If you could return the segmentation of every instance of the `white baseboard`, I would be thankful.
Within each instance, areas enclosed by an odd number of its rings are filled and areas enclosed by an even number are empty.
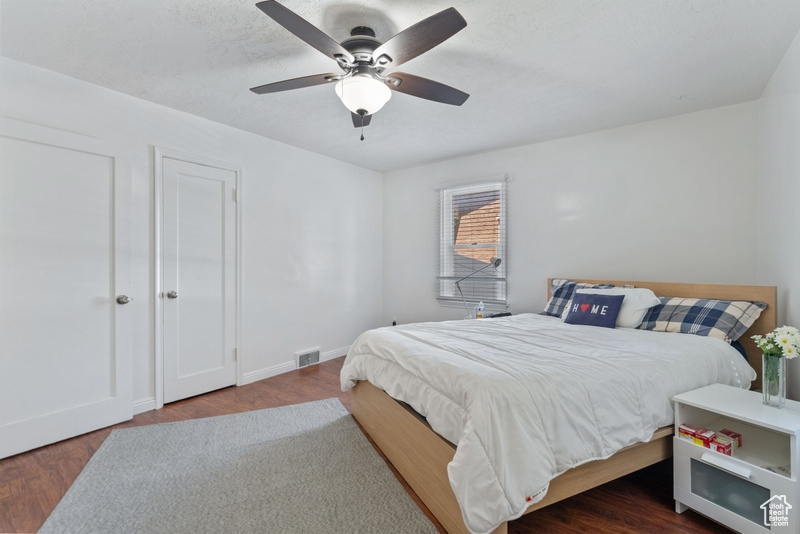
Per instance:
[[[133,414],[135,415],[156,409],[156,402],[155,398],[151,397],[134,401],[133,406]]]
[[[275,376],[294,370],[296,367],[294,361],[290,361],[279,365],[243,374],[241,382],[237,385],[244,385]]]
[[[350,346],[348,346],[324,352],[320,354],[320,362],[327,361],[340,357],[345,356],[349,350]]]
[[[297,369],[295,361],[289,361],[279,365],[247,373],[243,374],[241,382],[237,385],[244,385],[292,371]],[[346,355],[350,347],[346,346],[341,348],[323,352],[320,353],[320,362],[328,361]]]

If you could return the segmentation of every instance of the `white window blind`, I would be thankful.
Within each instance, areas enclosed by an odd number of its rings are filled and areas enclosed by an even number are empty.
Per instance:
[[[442,301],[463,302],[459,287],[467,303],[483,302],[488,305],[506,305],[506,186],[505,182],[488,183],[440,189],[440,263],[438,281],[439,292],[438,299]],[[497,269],[489,263],[493,256],[503,261]]]

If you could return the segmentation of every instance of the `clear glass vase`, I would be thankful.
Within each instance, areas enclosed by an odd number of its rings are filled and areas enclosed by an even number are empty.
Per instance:
[[[774,356],[762,354],[762,384],[763,404],[780,408],[785,405],[786,395],[786,358],[779,356]]]

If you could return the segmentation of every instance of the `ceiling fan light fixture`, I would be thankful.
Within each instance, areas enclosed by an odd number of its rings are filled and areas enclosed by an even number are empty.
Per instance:
[[[388,102],[391,97],[391,90],[383,82],[368,76],[352,76],[341,80],[335,84],[335,91],[346,107],[353,113],[360,114],[365,111],[368,116],[378,111]]]

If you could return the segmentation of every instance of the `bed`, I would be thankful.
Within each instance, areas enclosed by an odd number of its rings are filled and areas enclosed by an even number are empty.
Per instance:
[[[516,384],[539,378],[542,373],[536,363],[524,361],[532,370],[522,370],[508,382],[502,383],[503,394],[511,400],[497,401],[484,394],[483,382],[469,383],[474,378],[461,368],[481,367],[487,358],[482,353],[454,366],[449,355],[461,352],[460,342],[450,329],[459,325],[447,323],[411,326],[404,331],[369,331],[354,344],[342,370],[342,384],[345,389],[352,386],[352,411],[357,420],[448,532],[506,532],[506,521],[581,492],[662,460],[671,456],[671,395],[682,391],[667,388],[661,395],[669,398],[654,401],[656,415],[642,415],[641,429],[624,421],[617,429],[607,430],[610,419],[608,415],[595,421],[559,425],[547,418],[560,417],[545,414],[534,424],[543,425],[544,433],[575,427],[581,440],[587,436],[585,429],[593,424],[604,428],[599,451],[586,453],[591,457],[581,462],[581,455],[569,460],[576,466],[561,472],[550,466],[541,467],[535,462],[505,466],[494,458],[494,449],[513,448],[529,419],[538,415],[520,415],[524,410],[507,406],[528,393],[536,402],[545,402],[559,391],[544,391],[548,388],[562,389],[557,380],[539,383],[526,394],[521,388],[517,394]],[[740,357],[721,341],[701,342],[702,347],[682,346],[669,357],[682,358],[689,352],[709,350],[708,358],[731,362],[734,367],[709,368],[702,377],[692,377],[691,386],[682,386],[688,389],[716,381],[738,382],[739,387],[746,387],[752,377],[754,385],[760,381],[760,353],[749,338],[750,334],[770,332],[776,325],[776,288],[766,286],[756,286],[656,283],[619,281],[577,280],[573,281],[591,285],[603,283],[649,289],[660,296],[764,302],[767,306],[740,339],[753,369],[737,368]],[[560,318],[533,316],[515,316],[506,320],[463,321],[463,339],[495,339],[485,347],[493,362],[500,361],[498,354],[501,345],[507,345],[503,358],[522,352],[516,341],[527,337],[531,324],[536,323],[536,329],[544,331],[542,344],[565,328]],[[655,344],[653,332],[629,333],[614,333],[616,329],[598,329],[583,327],[595,332],[590,350],[607,350],[602,356],[603,365],[590,371],[603,378],[598,383],[615,382],[615,376],[603,373],[635,374],[627,370],[652,365],[645,362],[613,366],[614,354],[610,352],[618,341],[615,336],[634,336],[636,349],[645,353],[663,350]],[[469,397],[466,405],[479,408],[465,419],[458,412],[465,408],[445,406],[447,402],[424,400],[427,386],[381,375],[381,367],[398,367],[393,352],[405,354],[401,360],[403,366],[410,366],[411,374],[431,377],[433,394],[453,383],[468,381],[467,393],[447,393]],[[497,505],[494,498],[485,498],[487,510],[482,510],[482,503],[461,508],[458,502],[475,503],[481,500],[463,494],[471,489],[465,482],[464,458],[475,458],[476,443],[482,448],[488,442],[492,442],[486,448],[488,459],[475,462],[474,469],[489,474],[475,478],[501,500],[508,500]],[[632,410],[640,410],[636,405],[640,397],[646,397],[658,384],[641,380],[635,393],[626,392],[619,386],[605,388],[610,391],[621,391],[614,403],[630,404]],[[520,507],[520,490],[507,480],[519,475],[526,484],[548,469],[559,474],[544,486],[546,492],[536,490],[541,484],[537,481]],[[488,421],[493,428],[496,420],[510,421],[509,427],[472,432],[473,417],[477,428],[479,420]],[[458,375],[449,379],[436,379],[428,370],[437,367]],[[372,339],[398,338],[396,351],[390,343],[372,346]],[[660,338],[680,336],[680,345],[700,336],[677,334],[661,334]],[[617,440],[616,431],[632,435],[620,435],[618,445],[629,441],[630,445],[613,448],[606,442]],[[568,405],[574,393],[567,393],[563,401],[549,403],[556,406]],[[489,371],[491,383],[493,375],[510,375],[505,369]],[[430,409],[432,404],[442,404],[444,408],[442,415]],[[445,339],[445,348],[435,346],[431,339]],[[572,454],[569,444],[566,451],[556,451],[555,457]],[[483,337],[495,334],[489,328],[502,331],[502,338]],[[496,470],[501,485],[498,489],[493,477]],[[507,413],[512,415],[492,418],[491,413]],[[603,349],[605,338],[610,338],[609,349]],[[419,356],[418,360],[405,357],[410,353]],[[475,495],[490,495],[480,488]],[[491,406],[490,414],[486,415],[483,406]],[[546,369],[555,368],[551,359]],[[532,447],[536,457],[540,457],[538,449]],[[655,374],[663,373],[665,369],[655,369]],[[541,455],[544,465],[548,460],[546,455]],[[548,299],[552,281],[548,280]],[[589,413],[588,417],[597,417],[596,413]],[[600,407],[597,412],[610,411]],[[552,349],[545,345],[544,353]],[[448,464],[454,472],[448,473]],[[576,380],[561,383],[568,385]]]

